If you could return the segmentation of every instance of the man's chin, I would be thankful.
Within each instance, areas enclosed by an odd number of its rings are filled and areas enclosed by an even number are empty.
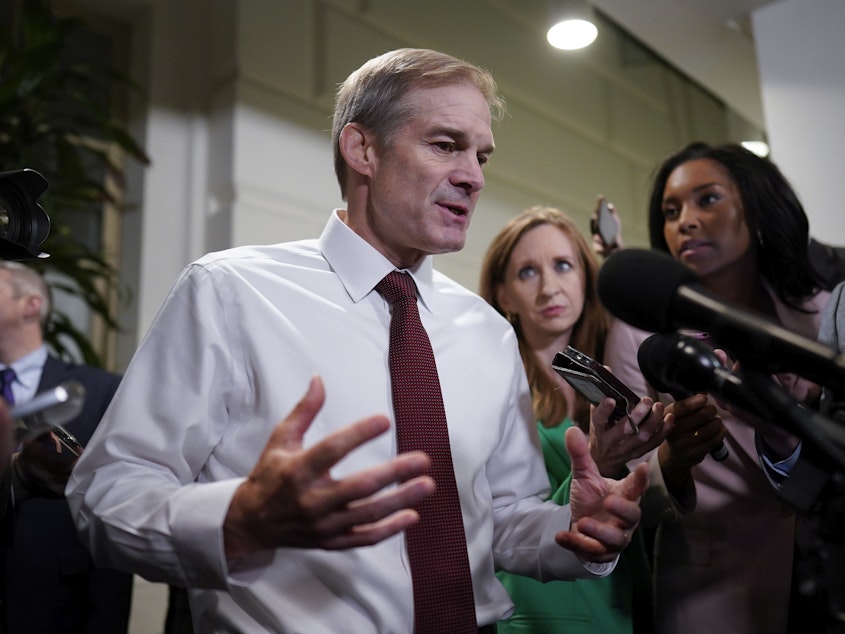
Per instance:
[[[464,248],[465,244],[465,240],[461,240],[459,241],[455,241],[449,242],[441,246],[441,248],[435,253],[443,255],[460,251]]]
[[[465,247],[467,236],[466,229],[459,231],[453,231],[443,236],[441,243],[443,253],[448,253],[460,251]]]

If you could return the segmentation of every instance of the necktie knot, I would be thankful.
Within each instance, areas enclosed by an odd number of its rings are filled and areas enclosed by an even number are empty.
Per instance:
[[[401,301],[413,300],[415,303],[417,297],[416,286],[413,279],[409,274],[396,271],[392,271],[379,282],[374,289],[389,303],[393,305]]]
[[[14,369],[9,367],[0,370],[0,395],[10,404],[14,404],[14,398],[12,390],[12,384],[17,378]]]

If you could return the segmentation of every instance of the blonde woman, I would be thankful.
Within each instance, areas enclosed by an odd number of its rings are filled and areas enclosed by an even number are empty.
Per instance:
[[[531,207],[512,219],[496,236],[487,251],[482,269],[480,294],[513,324],[531,388],[534,411],[554,500],[561,504],[568,502],[572,467],[563,443],[565,430],[575,424],[590,434],[590,451],[603,475],[614,478],[626,473],[626,464],[659,446],[671,426],[671,418],[664,421],[662,405],[644,397],[631,414],[631,422],[640,429],[635,435],[626,417],[611,425],[604,423],[614,406],[609,398],[597,407],[592,426],[590,420],[590,404],[553,371],[550,365],[556,353],[570,345],[594,358],[601,359],[610,321],[597,297],[595,285],[598,266],[586,240],[563,211],[548,207]],[[609,634],[649,630],[650,626],[649,575],[643,542],[638,533],[611,575],[599,580],[541,583],[526,577],[505,573],[498,575],[516,605],[513,615],[498,624],[498,633],[559,633],[576,631]]]

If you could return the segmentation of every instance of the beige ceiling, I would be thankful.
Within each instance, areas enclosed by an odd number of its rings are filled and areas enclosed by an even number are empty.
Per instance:
[[[588,0],[599,10],[643,43],[707,89],[756,126],[765,130],[750,15],[754,10],[780,0]],[[63,4],[94,8],[97,12],[124,17],[152,4],[155,0],[63,0]],[[543,4],[555,0],[484,0],[493,4],[509,5],[510,11],[521,10],[534,15],[544,12]],[[319,0],[324,2],[344,4],[348,0]],[[422,0],[395,0],[399,2],[418,2]],[[471,37],[472,29],[466,33]]]
[[[590,0],[594,6],[652,49],[709,90],[759,128],[765,129],[750,14],[755,10],[778,0]]]

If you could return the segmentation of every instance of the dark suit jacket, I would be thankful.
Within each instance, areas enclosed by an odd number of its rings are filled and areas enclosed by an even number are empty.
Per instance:
[[[0,598],[3,602],[3,622],[0,629],[9,634],[40,632],[54,634],[90,632],[116,634],[127,631],[131,600],[132,574],[94,567],[88,552],[79,539],[65,500],[34,496],[21,502],[3,518],[0,558]],[[82,414],[63,426],[85,446],[103,415],[120,381],[120,376],[92,367],[68,363],[49,356],[44,367],[38,392],[72,379],[79,381],[87,389]]]

